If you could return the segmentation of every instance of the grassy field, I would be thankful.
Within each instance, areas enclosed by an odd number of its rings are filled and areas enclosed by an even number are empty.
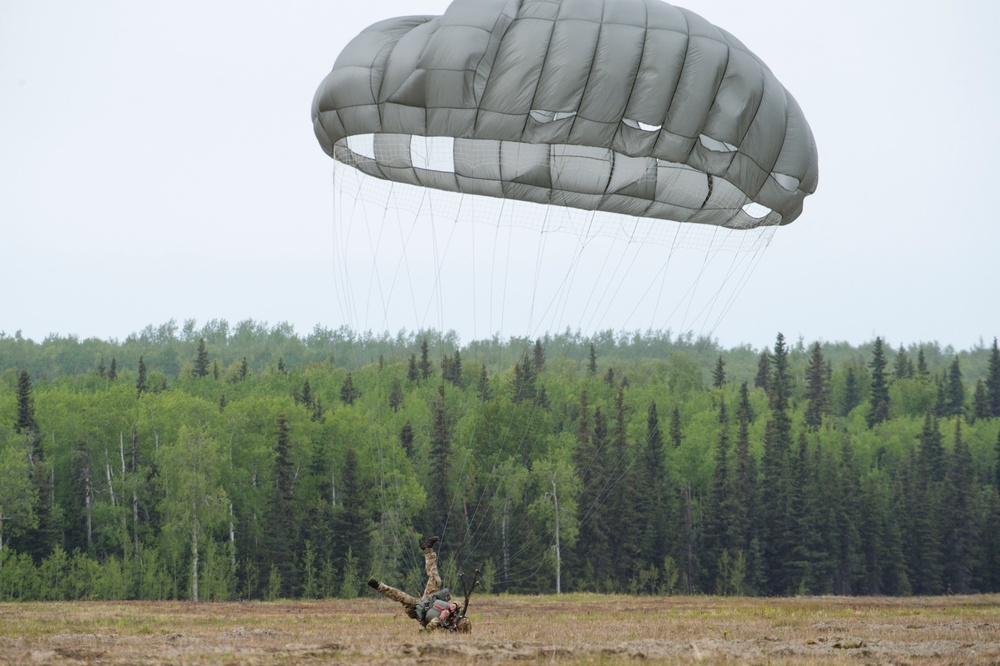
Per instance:
[[[609,664],[631,661],[655,664],[721,663],[732,664],[1000,664],[1000,595],[905,599],[818,597],[771,599],[699,597],[642,598],[592,595],[476,597],[469,612],[476,624],[471,635],[423,632],[390,600],[376,599],[262,603],[101,602],[0,604],[0,664],[95,663],[122,664],[247,664],[392,663],[537,661],[562,663]]]

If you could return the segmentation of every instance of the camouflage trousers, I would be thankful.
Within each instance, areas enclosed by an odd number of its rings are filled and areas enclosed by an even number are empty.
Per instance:
[[[437,553],[430,549],[423,551],[427,581],[421,598],[425,598],[441,589],[442,581],[437,566]],[[420,600],[403,591],[384,584],[380,582],[378,586],[377,591],[387,597],[402,604],[405,612],[409,617],[416,619],[416,607]]]

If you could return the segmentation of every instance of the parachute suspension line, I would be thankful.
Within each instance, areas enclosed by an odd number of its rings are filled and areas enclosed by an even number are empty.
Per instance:
[[[763,231],[762,235],[766,236],[766,240],[762,241],[759,240],[755,245],[752,253],[746,261],[740,260],[740,263],[744,265],[742,276],[737,281],[736,289],[731,292],[723,307],[723,311],[719,316],[713,325],[713,329],[719,325],[724,317],[735,304],[746,285],[749,283],[750,278],[761,260],[765,251],[769,245],[773,234],[773,227],[767,231]],[[736,262],[734,258],[734,267]]]
[[[495,289],[494,281],[497,269],[497,247],[499,243],[500,235],[500,219],[494,227],[494,238],[491,247],[491,260],[489,286],[489,315],[487,320],[489,329],[488,334],[492,336],[496,331],[493,324],[494,302],[493,304],[494,287]],[[503,202],[501,202],[501,212],[503,209]]]
[[[373,407],[368,410],[372,418],[369,429],[374,440],[374,454],[378,456],[380,483],[379,498],[382,510],[382,515],[388,517],[389,533],[396,551],[408,556],[408,551],[401,542],[400,529],[402,519],[398,506],[398,499],[402,494],[399,475],[395,473],[395,466],[388,462],[386,453],[392,442],[387,441],[381,427],[384,396],[377,392]],[[391,215],[395,220],[395,230],[399,235],[403,250],[401,259],[392,275],[389,287],[389,296],[395,293],[400,270],[405,269],[409,273],[408,253],[404,251],[409,244],[409,237],[415,226],[411,224],[408,234],[404,234],[402,226],[401,208],[397,203],[398,194],[395,183],[390,182],[382,204],[382,221],[380,227],[380,235],[388,235],[387,223]],[[382,299],[382,326],[387,329],[390,301],[380,292]],[[393,502],[385,482],[389,477],[392,481]],[[372,253],[372,265],[377,267],[379,254]],[[406,280],[411,291],[410,303],[416,303],[412,293],[412,285]],[[398,431],[398,423],[392,417],[393,431]],[[391,347],[393,357],[397,356],[394,343]]]
[[[527,325],[527,331],[532,333],[527,337],[534,337],[534,315],[536,303],[538,296],[538,289],[547,239],[546,232],[548,224],[550,211],[550,207],[545,207],[545,212],[542,223],[542,227],[539,233],[539,241],[535,259],[534,276],[532,283],[533,287],[532,292]]]
[[[600,327],[609,313],[638,258],[640,248],[634,244],[630,238],[621,254],[613,272],[606,284],[589,322],[587,327],[595,326],[591,330],[595,330]],[[594,317],[598,317],[598,311],[603,305],[604,310],[594,326]],[[627,324],[623,323],[618,330],[624,331]],[[631,258],[625,266],[626,258],[631,254]]]
[[[457,218],[452,220],[446,242],[442,252],[438,242],[438,221],[434,211],[434,196],[425,196],[421,203],[421,211],[426,203],[431,226],[431,237],[433,248],[434,270],[433,294],[437,312],[437,328],[441,336],[439,343],[440,358],[444,357],[444,338],[445,334],[444,311],[445,296],[442,275],[443,267],[454,237],[457,225]],[[433,304],[429,301],[427,309],[429,311]]]
[[[578,236],[574,255],[559,285],[557,296],[552,297],[555,302],[556,321],[565,321],[567,308],[571,297],[572,286],[575,282],[578,270],[582,263],[583,254],[591,240],[590,233],[593,224],[594,212],[590,210],[587,215],[587,221],[585,233]]]
[[[333,219],[334,266],[335,282],[340,295],[339,306],[343,320],[347,322],[353,322],[357,320],[357,305],[353,296],[352,282],[350,272],[348,268],[346,247],[347,241],[351,234],[351,228],[357,211],[358,199],[354,200],[351,211],[346,214],[338,214],[338,205],[343,205],[344,197],[337,197],[337,189],[343,181],[343,177],[338,178],[338,170],[340,163],[335,160],[332,177],[334,186],[333,199]]]
[[[421,321],[418,309],[418,301],[414,289],[414,281],[408,278],[413,273],[410,264],[410,254],[408,250],[417,227],[417,220],[419,213],[428,194],[427,190],[422,191],[416,213],[410,223],[408,230],[404,233],[401,215],[401,211],[405,211],[405,207],[395,203],[396,184],[390,180],[390,196],[394,204],[391,208],[395,211],[397,218],[397,228],[401,242],[400,259],[395,265],[390,291],[395,292],[396,283],[400,276],[400,271],[405,271],[407,285],[410,295],[409,301],[412,308],[415,322]],[[389,304],[384,302],[385,328],[388,329],[388,316]],[[387,204],[386,210],[388,213],[389,206]],[[375,254],[372,261],[376,259]]]
[[[478,252],[475,251],[476,245],[476,225],[477,216],[475,208],[475,197],[470,197],[469,202],[471,209],[471,213],[467,216],[470,222],[469,227],[471,242],[470,260],[472,265],[472,273],[471,277],[472,291],[473,296],[471,300],[471,306],[473,311],[472,324],[472,340],[478,340],[478,299],[475,297],[478,292],[478,281],[477,277],[478,269]],[[459,209],[459,214],[461,217],[462,209],[466,201],[466,197],[462,193]]]
[[[513,236],[507,233],[506,246],[506,255],[504,268],[500,306],[500,335],[502,340],[505,336],[505,330],[507,302],[506,298],[510,279],[511,263],[510,259],[513,242]]]

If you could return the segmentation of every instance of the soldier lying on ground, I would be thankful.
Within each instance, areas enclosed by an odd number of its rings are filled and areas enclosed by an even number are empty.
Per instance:
[[[368,585],[385,596],[402,604],[405,612],[408,616],[419,621],[423,629],[432,630],[443,628],[464,633],[471,631],[471,621],[466,617],[460,615],[457,604],[450,601],[451,597],[447,588],[442,588],[442,580],[437,569],[437,555],[433,548],[440,537],[432,536],[419,545],[424,555],[426,573],[428,578],[422,597],[418,599],[400,590],[384,584],[373,578],[369,578]]]

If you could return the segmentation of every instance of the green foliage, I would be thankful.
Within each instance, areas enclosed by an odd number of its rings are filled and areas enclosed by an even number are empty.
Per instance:
[[[880,339],[856,349],[842,344],[787,345],[781,335],[771,350],[721,349],[710,341],[660,334],[583,336],[569,332],[536,340],[478,341],[460,347],[454,336],[428,331],[380,337],[319,329],[300,337],[288,327],[214,321],[198,329],[193,322],[148,329],[121,342],[52,337],[43,343],[0,337],[0,599],[202,599],[358,596],[370,572],[419,593],[425,578],[416,542],[432,531],[441,535],[442,574],[453,583],[459,572],[484,567],[484,590],[539,593],[562,589],[658,594],[689,592],[729,594],[893,594],[1000,591],[1000,420],[993,409],[1000,367],[995,345],[964,352],[925,343],[887,352]]]

